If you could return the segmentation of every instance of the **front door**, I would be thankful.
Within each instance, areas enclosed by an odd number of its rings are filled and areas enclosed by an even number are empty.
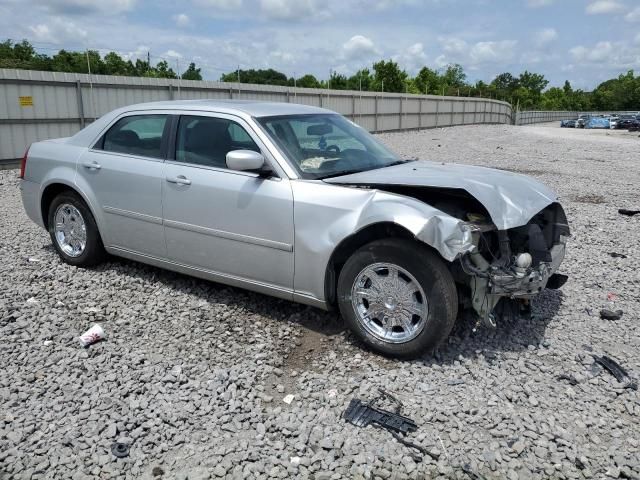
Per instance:
[[[235,116],[181,115],[177,127],[174,158],[166,162],[162,197],[166,243],[169,258],[177,263],[216,273],[231,280],[237,280],[287,291],[293,289],[293,201],[291,188],[288,179],[275,177],[261,178],[257,173],[232,171],[226,168],[226,153],[232,150],[247,149],[266,152],[258,146],[259,140],[242,120]]]
[[[168,114],[139,114],[121,117],[104,135],[95,146],[82,155],[77,166],[78,182],[84,189],[94,207],[101,210],[103,224],[100,232],[105,246],[119,248],[161,258],[167,257],[162,220],[161,194],[166,144],[164,132],[168,130]]]

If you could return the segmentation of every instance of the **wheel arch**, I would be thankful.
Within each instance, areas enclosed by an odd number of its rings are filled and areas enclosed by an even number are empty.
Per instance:
[[[54,198],[65,191],[71,192],[77,194],[84,202],[96,221],[98,220],[91,205],[86,196],[76,186],[60,181],[54,181],[45,186],[42,192],[40,200],[40,210],[44,226],[48,231],[49,225],[48,226],[49,218],[49,208]]]
[[[331,255],[325,271],[325,299],[327,304],[331,309],[336,306],[336,297],[337,280],[344,265],[348,258],[357,250],[363,246],[373,241],[388,238],[406,238],[418,242],[414,234],[407,228],[399,224],[392,222],[378,222],[366,226],[349,236],[345,238],[336,246]],[[432,248],[421,242],[426,248]]]

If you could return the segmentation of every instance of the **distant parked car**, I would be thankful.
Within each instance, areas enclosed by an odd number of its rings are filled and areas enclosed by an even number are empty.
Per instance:
[[[636,116],[632,115],[622,115],[616,124],[615,128],[618,129],[624,129],[626,130],[634,126],[638,123],[640,123],[636,118]]]
[[[567,120],[562,120],[560,124],[560,127],[563,128],[575,128],[576,126],[577,119],[571,119]]]
[[[591,118],[591,116],[589,115],[580,115],[577,120],[576,123],[575,128],[584,128]]]
[[[627,127],[627,130],[631,132],[640,131],[640,115],[636,118],[638,119],[633,120],[631,124]]]
[[[610,122],[608,118],[600,117],[592,117],[585,126],[586,129],[609,129],[610,127]]]
[[[618,115],[612,115],[610,116],[609,117],[609,124],[610,124],[609,128],[611,129],[615,129],[620,118]]]
[[[493,326],[508,312],[528,311],[531,300],[546,288],[560,288],[567,277],[555,275],[563,259],[570,227],[554,192],[533,178],[498,169],[400,159],[366,131],[334,112],[314,107],[286,103],[204,100],[148,103],[130,106],[108,113],[72,137],[33,143],[23,159],[20,173],[23,204],[30,219],[49,231],[53,245],[64,262],[81,267],[98,264],[107,252],[160,267],[326,309],[337,308],[356,335],[372,349],[388,355],[411,357],[433,349],[449,335],[462,305],[475,310],[477,319]]]

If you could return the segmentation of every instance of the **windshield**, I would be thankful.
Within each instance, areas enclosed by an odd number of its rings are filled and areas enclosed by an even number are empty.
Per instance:
[[[306,115],[279,116],[258,118],[257,120],[293,165],[302,177],[308,179],[321,179],[389,166],[402,162],[397,155],[393,153],[380,143],[371,135],[342,116],[335,114],[312,114]]]

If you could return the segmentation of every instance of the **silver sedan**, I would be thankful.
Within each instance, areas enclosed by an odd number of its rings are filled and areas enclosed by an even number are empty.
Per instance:
[[[553,192],[530,177],[491,169],[401,159],[360,127],[332,111],[295,104],[208,100],[152,103],[129,106],[107,114],[72,137],[34,143],[24,156],[21,169],[23,206],[31,219],[48,231],[61,260],[82,268],[104,261],[106,253],[326,309],[338,308],[349,327],[369,347],[388,356],[412,357],[432,350],[449,334],[460,311],[470,310],[478,320],[492,327],[506,315],[527,313],[531,299],[544,288],[559,288],[566,278],[556,273],[563,256],[569,231],[565,215]]]

